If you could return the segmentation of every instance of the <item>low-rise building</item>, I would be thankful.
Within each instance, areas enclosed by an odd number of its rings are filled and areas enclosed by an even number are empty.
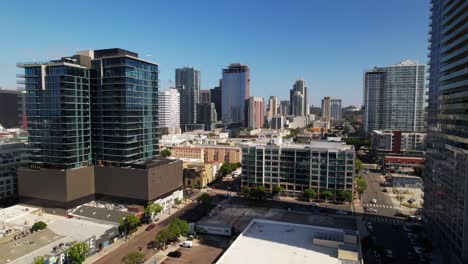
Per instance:
[[[414,172],[414,168],[424,168],[425,160],[425,158],[416,157],[398,156],[385,156],[384,159],[384,169],[388,170],[388,171],[397,173],[406,174],[411,174]]]
[[[423,151],[425,147],[426,137],[426,133],[412,132],[408,132],[385,130],[374,130],[372,134],[372,146],[376,151],[398,153],[402,152]]]
[[[309,144],[286,144],[279,141],[273,142],[265,143],[250,142],[242,144],[242,186],[248,186],[253,188],[262,185],[271,190],[276,186],[281,186],[285,190],[285,194],[293,196],[300,196],[305,189],[310,188],[314,189],[319,195],[321,191],[328,190],[334,192],[340,190],[353,190],[355,171],[354,173],[355,155],[355,151],[354,146],[336,142],[312,142]]]
[[[359,236],[356,231],[334,228],[323,227],[257,219],[253,219],[250,223],[217,261],[218,264],[251,263],[266,264],[277,264],[283,263],[296,264],[309,263],[332,264],[340,263],[353,264],[358,264],[363,263],[363,259]]]
[[[208,184],[212,182],[216,179],[217,171],[220,167],[209,163],[198,163],[184,162],[183,166],[184,166],[183,176],[184,178],[184,186],[187,188],[205,188]]]
[[[236,163],[241,162],[242,157],[240,148],[238,147],[224,146],[210,145],[208,146],[176,146],[171,149],[171,157],[181,158],[186,159],[197,159],[201,160],[205,163],[213,162],[232,163]]]
[[[330,129],[330,121],[317,120],[313,122],[313,128],[328,129]]]
[[[17,181],[17,169],[21,166],[25,165],[27,161],[27,148],[26,144],[18,142],[10,142],[0,142],[0,202],[13,197],[18,194]]]
[[[398,188],[414,188],[421,189],[423,186],[423,181],[421,177],[417,176],[410,175],[404,174],[392,173],[391,175],[392,185],[393,187]]]

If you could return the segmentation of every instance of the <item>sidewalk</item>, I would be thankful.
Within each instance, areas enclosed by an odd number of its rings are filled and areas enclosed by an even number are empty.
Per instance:
[[[84,264],[91,264],[97,261],[108,254],[114,251],[131,239],[136,236],[144,232],[148,225],[143,225],[138,227],[137,231],[131,235],[129,235],[127,239],[123,238],[120,239],[115,242],[102,250],[87,258],[84,262]],[[189,204],[191,202],[183,202],[176,208],[170,208],[168,212],[163,212],[159,213],[157,217],[160,219],[156,222],[152,222],[156,224],[166,219]],[[185,201],[191,200],[193,196],[187,199]],[[198,193],[194,195],[195,196],[199,195]]]
[[[144,264],[149,264],[162,263],[167,257],[168,259],[167,254],[172,251],[175,251],[180,248],[179,243],[175,243],[174,245],[168,245],[168,248],[164,250],[160,250],[158,251],[147,260]],[[195,247],[199,245],[199,241],[195,239],[191,241],[193,241],[193,247]],[[180,241],[185,241],[186,239],[185,237],[181,237]]]

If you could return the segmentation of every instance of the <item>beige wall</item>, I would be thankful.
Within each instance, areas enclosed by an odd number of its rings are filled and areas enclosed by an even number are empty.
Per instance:
[[[149,173],[148,182],[148,195],[149,200],[153,200],[158,197],[170,191],[183,187],[183,176],[182,161],[176,160],[168,164],[160,166],[150,169]]]
[[[184,174],[183,172],[184,178],[184,186],[190,188],[195,185],[202,188],[206,187],[210,183],[214,181],[213,164],[192,163],[188,163],[184,162]]]
[[[198,159],[203,160],[204,158],[204,153],[203,148],[199,147],[175,147],[171,148],[171,157],[183,158]]]
[[[241,162],[242,158],[242,153],[240,148],[236,147],[225,147],[227,148],[219,147],[213,147],[205,146],[204,149],[205,149],[204,162],[209,162],[216,161],[224,163],[236,163]]]

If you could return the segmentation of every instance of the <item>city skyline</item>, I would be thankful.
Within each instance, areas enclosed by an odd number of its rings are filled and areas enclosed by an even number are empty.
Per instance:
[[[0,27],[8,44],[0,53],[3,59],[0,63],[0,85],[5,89],[16,89],[16,61],[44,60],[65,56],[79,50],[119,47],[140,52],[142,58],[157,62],[160,66],[160,88],[169,88],[169,80],[174,81],[174,69],[188,66],[195,67],[201,71],[201,90],[216,87],[221,76],[221,68],[238,61],[251,67],[251,95],[266,98],[273,94],[280,100],[287,99],[291,83],[298,78],[304,78],[308,83],[310,105],[319,106],[321,99],[325,96],[344,98],[343,105],[362,105],[362,72],[375,66],[394,64],[405,58],[426,62],[429,4],[425,1],[412,2],[404,1],[393,1],[389,3],[379,3],[381,12],[374,10],[363,17],[352,15],[376,8],[378,4],[370,4],[366,1],[355,3],[341,2],[342,8],[335,10],[334,4],[299,2],[294,5],[283,6],[276,2],[269,2],[266,12],[262,3],[249,4],[249,10],[241,12],[244,3],[224,3],[220,6],[205,2],[185,3],[186,10],[198,10],[199,16],[185,15],[185,9],[179,11],[179,5],[170,3],[148,3],[145,10],[157,10],[158,19],[170,21],[162,23],[149,23],[145,18],[138,26],[131,17],[110,15],[124,12],[125,6],[119,5],[93,4],[95,10],[87,10],[88,18],[78,25],[61,26],[55,22],[61,19],[74,19],[83,7],[77,6],[75,12],[70,12],[65,4],[44,1],[40,5],[31,1],[21,7],[0,3],[0,10],[9,10],[0,17]],[[229,27],[229,20],[217,12],[217,8],[229,8],[241,23],[235,27]],[[91,24],[105,24],[110,28],[109,32],[90,32],[86,28]],[[336,18],[326,23],[320,23],[329,12],[336,14]],[[18,34],[26,31],[33,20],[37,30],[28,34]],[[56,14],[50,18],[39,15],[49,9]],[[25,18],[12,25],[8,21],[16,17]],[[370,25],[366,21],[379,19],[378,25]],[[105,7],[109,15],[103,15],[98,11]],[[190,41],[192,48],[187,49],[185,39]],[[303,39],[299,42],[294,41],[299,33]],[[340,78],[333,77],[335,72],[340,71]],[[141,34],[149,30],[158,34]],[[257,15],[261,22],[256,24]],[[129,37],[121,38],[125,33]],[[399,39],[400,45],[394,45]],[[257,37],[254,32],[261,32]]]

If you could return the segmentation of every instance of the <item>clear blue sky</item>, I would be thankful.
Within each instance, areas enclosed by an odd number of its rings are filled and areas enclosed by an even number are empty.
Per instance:
[[[70,55],[79,50],[118,47],[138,52],[142,58],[160,63],[160,79],[162,89],[169,86],[169,79],[174,80],[175,67],[193,66],[201,70],[203,89],[215,87],[221,75],[221,69],[234,61],[251,66],[251,95],[266,97],[270,95],[286,98],[295,79],[301,77],[307,81],[311,103],[317,106],[324,96],[342,97],[344,105],[360,105],[362,100],[362,77],[364,69],[398,63],[403,57],[427,63],[429,0],[423,0],[305,0],[301,1],[251,0],[221,1],[207,0],[97,1],[61,1],[0,1],[0,86],[7,88],[16,88],[16,62],[49,59]]]

